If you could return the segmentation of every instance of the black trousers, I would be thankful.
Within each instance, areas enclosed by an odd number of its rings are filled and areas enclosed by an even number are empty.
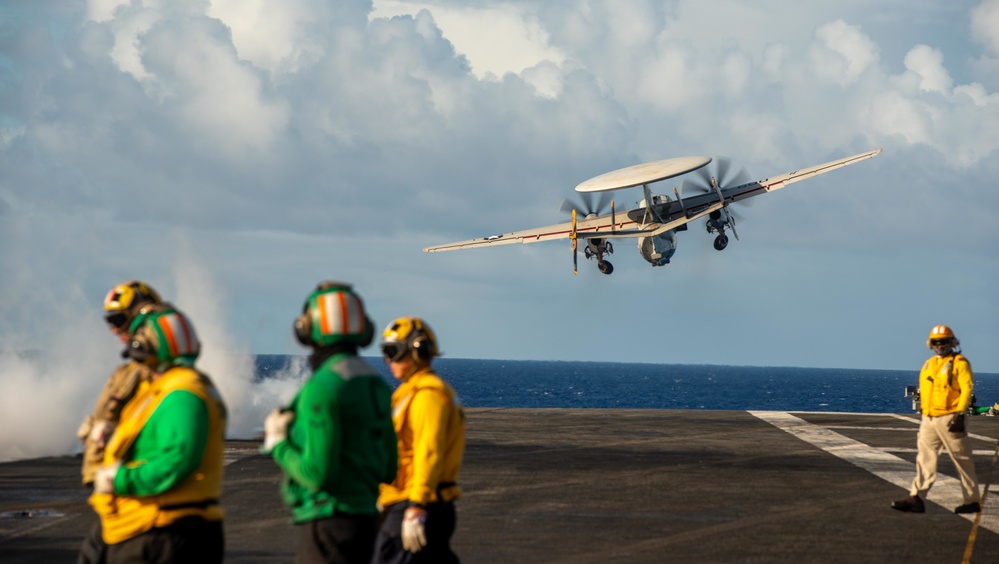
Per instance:
[[[222,521],[207,521],[199,517],[185,517],[163,528],[155,528],[133,538],[117,544],[107,545],[107,563],[112,564],[137,564],[141,563],[164,564],[215,564],[223,562],[224,552],[224,535]]]
[[[375,546],[375,554],[371,560],[372,564],[459,564],[459,559],[451,549],[450,540],[456,528],[456,510],[453,502],[429,504],[426,508],[427,516],[425,527],[427,546],[417,553],[410,553],[403,548],[401,534],[402,522],[405,510],[410,505],[404,502],[391,505],[385,509],[382,523]]]
[[[85,538],[78,556],[77,564],[104,564],[106,561],[106,547],[102,535],[102,525],[100,520],[98,519]]]
[[[296,564],[369,564],[371,558],[378,529],[378,515],[352,515],[338,514],[331,517],[297,524],[297,543],[295,560]]]

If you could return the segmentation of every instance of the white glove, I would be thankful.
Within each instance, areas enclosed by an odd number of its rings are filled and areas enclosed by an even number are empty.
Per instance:
[[[295,417],[294,411],[283,411],[279,408],[275,408],[265,419],[265,440],[261,451],[268,454],[275,446],[287,438],[288,427]]]
[[[101,420],[94,422],[89,434],[88,440],[96,444],[100,450],[106,446],[106,439],[112,428],[111,423],[105,420]]]
[[[96,471],[94,479],[94,488],[97,493],[114,493],[114,480],[117,473],[121,466],[121,461],[116,461],[110,465],[99,467]]]
[[[427,517],[426,512],[423,508],[416,506],[411,506],[406,509],[402,523],[402,542],[405,550],[412,553],[416,553],[426,546],[425,522]]]
[[[77,431],[77,436],[81,441],[85,442],[91,431],[93,426],[93,416],[88,415],[81,423]]]

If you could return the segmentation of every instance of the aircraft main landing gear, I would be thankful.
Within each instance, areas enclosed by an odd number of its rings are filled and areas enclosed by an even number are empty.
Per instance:
[[[723,234],[719,234],[714,241],[714,248],[719,251],[723,250],[727,247],[728,239],[727,235]]]
[[[598,268],[600,272],[604,274],[609,275],[613,272],[613,265],[609,261],[603,260],[598,260]]]

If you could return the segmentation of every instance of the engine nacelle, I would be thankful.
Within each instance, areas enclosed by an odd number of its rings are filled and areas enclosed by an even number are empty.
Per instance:
[[[733,223],[727,210],[723,209],[715,210],[710,213],[708,219],[705,224],[708,233],[712,233],[716,232],[722,233],[725,229],[730,227]]]
[[[638,246],[641,256],[653,266],[661,266],[669,263],[670,259],[676,250],[677,240],[676,234],[672,229],[658,235],[641,237],[638,238]]]

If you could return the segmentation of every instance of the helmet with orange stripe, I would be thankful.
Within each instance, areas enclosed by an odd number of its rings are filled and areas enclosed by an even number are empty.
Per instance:
[[[372,341],[374,333],[372,320],[367,317],[362,300],[353,290],[351,285],[342,282],[329,281],[320,283],[307,299],[304,305],[302,314],[294,320],[294,334],[299,342],[310,347],[319,348],[342,344],[364,347],[368,346]]]
[[[200,353],[200,343],[192,323],[181,313],[171,308],[161,308],[146,314],[135,331],[126,352],[129,357],[158,371],[162,371],[172,366],[192,366]]]

